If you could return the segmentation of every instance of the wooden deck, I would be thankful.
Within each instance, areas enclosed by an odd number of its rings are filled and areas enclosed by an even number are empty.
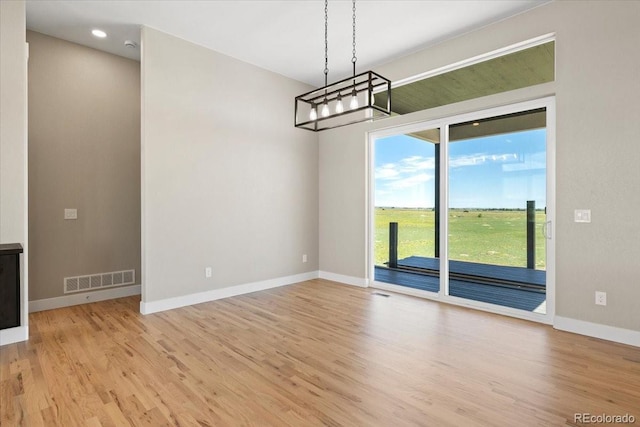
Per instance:
[[[543,288],[537,289],[529,287],[521,287],[497,285],[469,280],[460,280],[451,278],[449,282],[449,295],[508,307],[533,312],[545,312],[546,293]],[[433,292],[439,292],[439,276],[432,274],[421,273],[414,271],[407,271],[390,269],[383,267],[375,267],[375,280],[381,282],[403,286]]]
[[[463,280],[468,279],[476,282],[485,283],[491,283],[518,286],[529,286],[543,288],[546,286],[546,272],[543,270],[538,270],[519,267],[503,266],[462,261],[450,260],[449,265],[450,274],[454,278]],[[398,268],[404,268],[422,270],[426,272],[438,272],[440,269],[440,259],[414,256],[398,260]]]

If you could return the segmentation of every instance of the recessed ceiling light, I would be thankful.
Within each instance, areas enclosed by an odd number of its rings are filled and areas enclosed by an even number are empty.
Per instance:
[[[103,31],[98,29],[94,29],[93,28],[92,33],[95,37],[102,38],[108,37],[107,36],[106,32]]]
[[[475,126],[479,126],[480,123],[478,122],[473,122],[472,125]]]

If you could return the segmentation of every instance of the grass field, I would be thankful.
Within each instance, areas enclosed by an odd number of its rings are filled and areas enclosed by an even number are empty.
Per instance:
[[[449,211],[449,259],[509,266],[526,267],[526,210],[454,210]],[[398,259],[413,256],[434,257],[434,210],[428,209],[375,208],[375,240],[374,253],[376,265],[381,265],[388,260],[389,222],[398,222],[399,235],[398,252]],[[535,268],[545,270],[545,247],[546,241],[542,235],[541,228],[545,221],[544,211],[536,211],[536,241]]]

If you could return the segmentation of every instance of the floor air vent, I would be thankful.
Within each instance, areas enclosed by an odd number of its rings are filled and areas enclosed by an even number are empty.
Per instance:
[[[379,296],[387,298],[391,296],[388,294],[386,294],[378,292],[372,292],[372,296],[373,295]]]
[[[128,270],[124,271],[121,271],[73,277],[64,278],[64,293],[71,293],[104,288],[133,284],[135,283],[135,270]]]

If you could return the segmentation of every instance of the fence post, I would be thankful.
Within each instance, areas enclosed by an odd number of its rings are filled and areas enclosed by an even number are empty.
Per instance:
[[[535,201],[527,201],[527,268],[531,269],[535,269]]]
[[[398,222],[389,222],[389,262],[388,264],[389,268],[397,268],[398,252],[397,254],[398,238]]]

